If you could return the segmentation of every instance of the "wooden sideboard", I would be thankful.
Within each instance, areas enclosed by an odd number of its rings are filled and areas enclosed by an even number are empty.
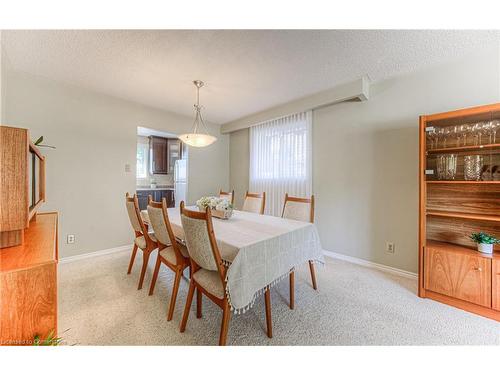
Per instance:
[[[57,238],[58,216],[56,212],[38,213],[30,223],[29,228],[25,230],[23,245],[0,249],[0,345],[30,345],[35,335],[39,335],[43,340],[52,332],[57,335],[57,278],[58,244]]]

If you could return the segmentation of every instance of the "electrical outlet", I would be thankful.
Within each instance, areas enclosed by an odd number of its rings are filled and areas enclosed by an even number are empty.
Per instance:
[[[395,252],[395,244],[391,242],[386,242],[386,252],[392,254],[396,253]]]
[[[74,244],[75,242],[75,235],[73,234],[68,234],[67,237],[67,244]]]

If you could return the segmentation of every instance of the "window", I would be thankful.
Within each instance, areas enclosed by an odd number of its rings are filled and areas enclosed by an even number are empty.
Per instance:
[[[147,142],[146,143],[138,141],[137,146],[137,161],[136,174],[138,179],[143,179],[148,177],[148,160],[149,146]]]
[[[311,123],[311,112],[308,111],[265,122],[250,128],[250,190],[257,192],[266,191],[266,213],[279,216],[281,212],[285,193],[295,196],[309,197],[312,192],[312,180],[311,171],[312,159],[311,138],[312,134]]]

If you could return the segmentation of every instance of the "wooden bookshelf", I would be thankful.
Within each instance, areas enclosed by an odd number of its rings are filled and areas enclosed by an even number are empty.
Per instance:
[[[418,293],[420,297],[433,299],[496,320],[500,322],[500,245],[495,245],[493,254],[480,254],[469,237],[471,233],[482,231],[500,238],[500,180],[492,173],[486,176],[492,180],[485,180],[483,172],[479,181],[468,181],[464,179],[464,155],[482,155],[484,166],[492,169],[500,164],[500,143],[430,149],[427,144],[427,134],[426,130],[471,123],[484,122],[500,119],[500,103],[438,114],[420,116],[419,160],[420,164],[419,178],[420,182],[419,195],[419,283]],[[458,155],[456,177],[452,180],[436,180],[436,156],[445,153]],[[427,175],[428,169],[435,172]]]

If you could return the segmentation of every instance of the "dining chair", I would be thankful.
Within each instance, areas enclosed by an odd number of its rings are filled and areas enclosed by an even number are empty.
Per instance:
[[[314,195],[311,195],[311,198],[290,197],[286,192],[282,214],[282,218],[314,223]],[[290,292],[290,309],[294,309],[294,271],[292,271],[289,276]],[[309,260],[309,265],[313,289],[317,290],[317,285],[314,265],[313,261]]]
[[[137,251],[138,248],[143,251],[143,264],[139,281],[138,290],[142,289],[145,274],[151,252],[155,250],[158,247],[154,233],[148,233],[147,227],[144,223],[140,214],[137,197],[134,193],[132,197],[126,192],[126,206],[130,222],[135,234],[134,245],[127,273],[130,274],[132,269]]]
[[[262,214],[264,213],[265,205],[265,192],[259,193],[249,193],[247,190],[245,197],[244,203],[242,209],[242,211],[257,213]]]
[[[223,198],[228,200],[232,204],[234,204],[234,190],[233,190],[230,192],[225,192],[221,189],[219,192],[219,198]]]
[[[185,331],[190,310],[195,290],[197,291],[197,318],[202,318],[202,294],[206,295],[209,299],[222,309],[223,313],[219,341],[219,345],[225,345],[227,337],[231,313],[226,291],[226,266],[223,264],[214,233],[210,207],[204,212],[186,210],[183,200],[180,205],[181,219],[191,264],[191,274],[188,294],[183,316],[180,327],[180,333]],[[271,303],[269,287],[265,292],[265,297],[267,332],[268,337],[272,337]]]
[[[149,295],[153,295],[154,289],[162,262],[175,273],[174,283],[173,285],[167,317],[167,321],[172,320],[174,310],[179,287],[183,272],[189,265],[189,256],[186,247],[178,242],[172,229],[168,215],[166,198],[162,198],[162,202],[154,202],[150,196],[148,202],[147,210],[150,224],[153,228],[158,245],[158,254],[149,292]]]

